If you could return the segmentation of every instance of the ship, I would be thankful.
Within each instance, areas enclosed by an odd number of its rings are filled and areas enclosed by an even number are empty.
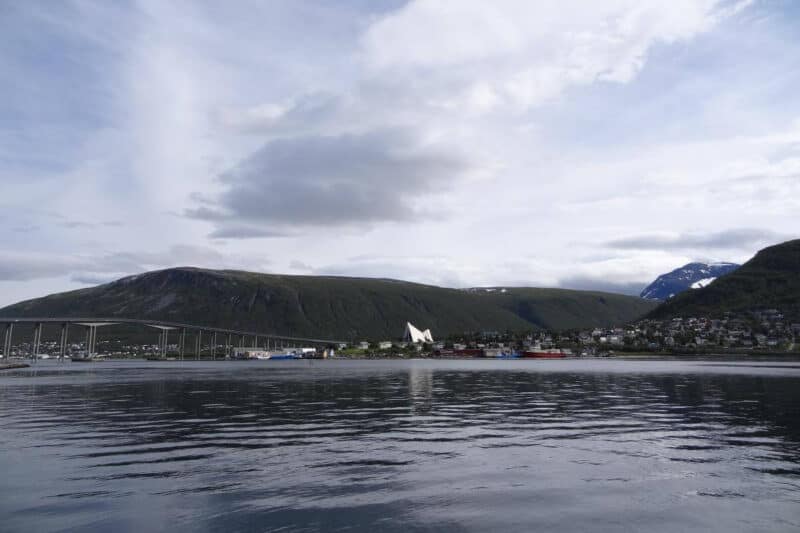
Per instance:
[[[290,360],[301,359],[301,356],[295,353],[284,353],[280,354],[271,354],[265,358],[267,359],[272,360]]]
[[[302,359],[304,354],[295,351],[288,352],[284,351],[265,351],[259,350],[249,352],[247,359],[254,360],[285,360]]]
[[[535,347],[530,350],[524,351],[520,354],[522,358],[552,359],[560,358],[565,358],[572,353],[569,351],[556,348],[550,349],[544,349]]]
[[[483,353],[481,357],[495,359],[515,359],[520,357],[520,354],[514,351],[510,351],[506,349],[496,348],[488,348],[483,350]]]

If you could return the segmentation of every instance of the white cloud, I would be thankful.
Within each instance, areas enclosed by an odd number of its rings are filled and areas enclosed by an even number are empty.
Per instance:
[[[660,144],[625,158],[600,156],[588,163],[572,168],[572,180],[581,186],[569,202],[564,202],[563,209],[581,209],[602,207],[619,209],[648,207],[648,213],[668,212],[689,214],[694,211],[727,225],[758,227],[765,223],[765,218],[788,217],[800,210],[800,126],[793,124],[785,129],[765,135],[743,136],[691,142]],[[682,221],[692,223],[692,217],[672,221],[672,230],[691,230]],[[719,227],[713,226],[696,231],[714,233]],[[797,226],[784,228],[784,233],[798,230]]]
[[[720,0],[682,0],[671,2],[620,0],[593,2],[566,0],[557,3],[525,0],[458,0],[442,1],[414,0],[398,11],[387,15],[369,28],[363,39],[365,60],[378,76],[405,77],[410,89],[421,88],[422,96],[440,101],[447,95],[457,106],[475,110],[488,110],[502,104],[525,108],[541,105],[571,87],[602,81],[625,83],[631,81],[644,65],[651,46],[689,39],[709,29],[731,11],[721,9]]]
[[[636,235],[609,241],[606,245],[612,248],[640,250],[679,250],[683,251],[692,250],[749,250],[762,248],[774,243],[789,240],[793,236],[755,228],[738,228],[716,232],[689,233],[681,234],[670,233],[660,234]]]

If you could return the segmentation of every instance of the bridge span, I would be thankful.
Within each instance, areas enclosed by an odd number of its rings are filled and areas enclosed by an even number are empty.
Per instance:
[[[130,325],[158,329],[158,355],[166,360],[170,333],[175,332],[177,336],[178,357],[183,360],[187,354],[187,332],[193,339],[193,355],[198,360],[203,354],[203,337],[207,334],[207,353],[215,360],[219,354],[219,349],[223,348],[223,357],[229,357],[234,348],[275,349],[309,346],[314,347],[323,347],[339,345],[346,342],[335,340],[297,337],[278,335],[272,333],[222,328],[157,320],[136,319],[113,317],[109,318],[97,317],[50,317],[46,318],[10,317],[0,317],[0,324],[5,324],[2,354],[7,360],[11,353],[15,325],[33,325],[33,332],[30,354],[30,358],[34,360],[38,359],[42,341],[42,330],[45,325],[60,325],[60,332],[58,348],[58,360],[63,361],[67,353],[70,326],[82,327],[84,331],[85,357],[91,357],[95,355],[98,328],[114,325]]]

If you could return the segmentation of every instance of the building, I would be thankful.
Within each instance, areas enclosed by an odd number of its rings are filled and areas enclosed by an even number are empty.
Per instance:
[[[422,331],[418,329],[409,322],[407,322],[402,341],[414,343],[433,343],[434,341],[431,333],[429,329]]]

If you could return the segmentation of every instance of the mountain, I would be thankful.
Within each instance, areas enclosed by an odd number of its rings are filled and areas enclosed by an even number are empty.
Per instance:
[[[788,320],[800,321],[800,239],[765,248],[749,261],[733,272],[720,278],[703,288],[682,293],[664,303],[648,315],[653,318],[668,318],[678,316],[720,316],[726,312],[744,312],[761,309],[774,308],[784,313]]]
[[[689,289],[698,289],[706,286],[719,277],[734,271],[741,265],[730,263],[712,263],[708,264],[696,262],[687,264],[666,274],[660,276],[643,290],[640,295],[643,298],[655,300],[667,300]]]
[[[360,339],[399,338],[408,320],[422,329],[431,329],[435,338],[470,331],[491,331],[583,328],[626,323],[652,310],[656,303],[634,297],[615,294],[561,289],[509,288],[490,290],[460,290],[387,279],[279,275],[185,267],[161,270],[124,278],[104,285],[56,294],[15,304],[0,310],[0,316],[41,317],[49,316],[150,318],[204,325],[271,332],[276,334],[349,340]]]

